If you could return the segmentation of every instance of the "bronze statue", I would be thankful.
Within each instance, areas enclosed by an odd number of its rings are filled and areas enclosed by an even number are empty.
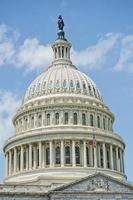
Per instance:
[[[59,30],[63,31],[64,23],[64,22],[61,15],[59,15],[58,20],[58,26]]]

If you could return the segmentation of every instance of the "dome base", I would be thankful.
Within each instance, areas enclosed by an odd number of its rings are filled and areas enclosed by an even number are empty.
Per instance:
[[[20,185],[18,184],[27,185],[42,185],[49,186],[53,185],[58,186],[73,182],[74,181],[80,179],[98,172],[103,173],[107,175],[109,175],[120,180],[125,180],[126,178],[127,177],[123,174],[112,170],[97,168],[83,168],[79,167],[73,168],[69,167],[65,168],[67,167],[64,168],[58,168],[44,169],[46,170],[41,169],[24,172],[21,174],[15,175],[9,178],[6,178],[5,180],[5,184],[11,184]]]

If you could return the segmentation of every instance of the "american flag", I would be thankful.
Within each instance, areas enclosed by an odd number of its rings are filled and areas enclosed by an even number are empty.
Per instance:
[[[93,135],[93,139],[92,146],[94,148],[96,148],[96,142],[95,135]]]

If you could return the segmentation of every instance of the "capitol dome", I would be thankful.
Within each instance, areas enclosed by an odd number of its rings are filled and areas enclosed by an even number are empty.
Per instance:
[[[58,65],[53,65],[50,67],[33,81],[27,90],[24,99],[24,103],[26,103],[30,101],[34,101],[37,98],[44,98],[48,96],[49,95],[55,95],[55,96],[60,94],[65,95],[73,94],[78,95],[85,95],[91,98],[95,98],[98,100],[102,101],[102,98],[98,89],[95,83],[88,77],[83,73],[77,70],[75,66],[68,64],[64,64],[62,63]]]
[[[78,70],[72,63],[70,57],[70,52],[71,44],[66,40],[64,30],[62,28],[58,33],[58,39],[52,44],[53,54],[53,62],[47,69],[30,84],[24,96],[22,104],[13,118],[13,122],[15,129],[15,135],[7,140],[4,147],[6,165],[6,171],[5,184],[25,184],[44,185],[48,187],[56,187],[62,185],[98,172],[107,174],[120,180],[125,180],[126,178],[124,167],[124,153],[125,145],[123,139],[118,134],[113,131],[114,115],[103,101],[99,90],[94,82],[86,75]]]

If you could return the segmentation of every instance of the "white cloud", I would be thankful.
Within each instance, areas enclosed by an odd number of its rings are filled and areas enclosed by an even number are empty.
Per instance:
[[[52,56],[52,50],[50,45],[46,45],[46,46],[40,44],[40,42],[35,38],[29,38],[25,40],[23,45],[21,46],[20,47],[16,55],[16,57],[15,62],[17,66],[26,66],[30,69],[33,70],[37,68],[38,67],[43,68],[47,67],[51,60]]]
[[[89,69],[98,69],[103,68],[107,66],[118,71],[125,70],[133,72],[133,35],[125,35],[118,33],[109,33],[99,37],[98,41],[93,45],[89,46],[85,49],[77,51],[72,47],[71,53],[71,57],[73,62],[78,68],[83,67]],[[16,31],[6,25],[2,24],[0,27],[0,66],[10,65],[14,66],[18,68],[23,68],[26,70],[31,70],[44,69],[48,67],[52,60],[52,50],[49,44],[44,45],[36,38],[26,38],[21,44],[18,40],[20,34]]]
[[[0,91],[0,152],[2,152],[2,149],[5,142],[9,137],[13,135],[14,131],[14,129],[12,123],[12,118],[14,114],[19,106],[21,101],[16,97],[13,93],[1,90]]]
[[[100,38],[98,42],[94,45],[88,47],[87,49],[79,51],[74,51],[76,50],[72,49],[72,59],[75,64],[75,65],[80,66],[86,67],[86,66],[91,69],[94,68],[101,68],[103,63],[104,63],[110,51],[113,49],[117,42],[120,36],[120,34],[117,34],[109,33]]]
[[[125,70],[127,70],[131,72],[133,72],[133,35],[130,35],[123,37],[121,41],[121,45],[120,56],[118,59],[118,62],[116,64],[115,69],[119,71],[127,69]]]

